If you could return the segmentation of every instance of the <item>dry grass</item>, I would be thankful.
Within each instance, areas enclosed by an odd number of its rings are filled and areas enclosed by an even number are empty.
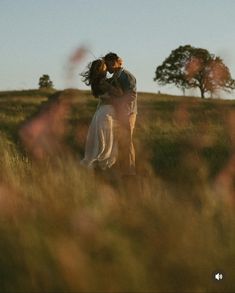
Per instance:
[[[171,98],[164,101],[165,97],[140,95],[139,117],[135,135],[138,176],[132,179],[124,180],[115,175],[88,171],[80,167],[79,159],[84,147],[85,130],[95,108],[95,103],[86,98],[87,93],[79,93],[78,97],[74,95],[70,115],[65,117],[68,125],[64,143],[67,147],[35,161],[21,144],[18,135],[19,127],[25,119],[37,112],[38,106],[45,98],[26,99],[15,101],[1,98],[1,121],[6,123],[1,127],[0,154],[1,169],[0,174],[0,292],[231,292],[235,290],[234,250],[235,236],[234,199],[233,128],[232,122],[234,102],[188,100]],[[213,273],[218,270],[224,272],[224,281],[216,282],[213,278]]]

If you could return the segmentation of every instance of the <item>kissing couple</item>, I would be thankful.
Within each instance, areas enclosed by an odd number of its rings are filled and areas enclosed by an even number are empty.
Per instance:
[[[123,60],[117,54],[110,52],[102,58],[97,59],[90,63],[86,71],[82,74],[85,84],[91,86],[92,95],[99,100],[98,106],[90,124],[86,140],[85,155],[81,163],[82,165],[92,169],[110,170],[115,164],[123,177],[124,175],[136,175],[135,164],[135,151],[133,143],[133,131],[135,126],[137,110],[137,102],[136,79],[130,72],[123,68]],[[107,72],[113,75],[111,78],[107,78]]]

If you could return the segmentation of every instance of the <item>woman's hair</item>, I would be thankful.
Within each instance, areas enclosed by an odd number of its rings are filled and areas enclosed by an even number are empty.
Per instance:
[[[81,75],[83,78],[83,80],[81,81],[85,82],[86,85],[91,85],[93,81],[97,79],[104,78],[106,75],[107,74],[102,71],[103,66],[105,65],[104,60],[100,59],[96,59],[88,64],[87,69],[86,71],[81,74]]]
[[[98,96],[100,94],[100,90],[99,85],[101,80],[106,77],[106,72],[103,71],[103,67],[105,66],[105,63],[103,59],[97,59],[88,64],[87,69],[87,70],[80,75],[83,77],[82,81],[87,85],[91,85],[91,89],[94,96]]]

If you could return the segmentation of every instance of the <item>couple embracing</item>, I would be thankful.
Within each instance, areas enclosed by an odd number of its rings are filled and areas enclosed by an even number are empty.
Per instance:
[[[122,175],[135,175],[135,152],[133,144],[133,132],[135,125],[137,110],[137,103],[136,80],[134,76],[128,71],[123,68],[123,61],[116,53],[109,53],[102,58],[95,60],[88,65],[88,70],[82,74],[84,83],[90,85],[93,96],[99,99],[99,103],[90,125],[87,136],[84,159],[80,163],[89,168],[94,169],[99,168],[103,170],[107,170],[117,165]],[[106,77],[108,71],[112,75],[111,79]]]

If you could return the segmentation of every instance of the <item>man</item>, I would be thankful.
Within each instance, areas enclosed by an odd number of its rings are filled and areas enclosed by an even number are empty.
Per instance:
[[[118,98],[116,99],[116,103],[115,107],[119,124],[119,159],[123,175],[136,175],[135,166],[135,151],[133,143],[133,131],[135,126],[137,111],[137,102],[136,81],[135,77],[128,71],[123,68],[122,65],[123,63],[121,58],[117,54],[110,52],[104,58],[107,68],[108,72],[112,74],[113,72],[113,75],[111,83],[116,85],[121,88],[123,94]]]

